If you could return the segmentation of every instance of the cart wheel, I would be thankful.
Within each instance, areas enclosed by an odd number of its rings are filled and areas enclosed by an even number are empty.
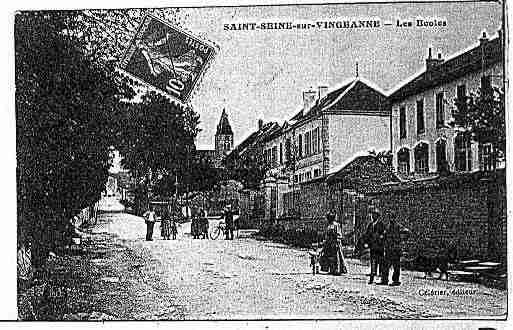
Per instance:
[[[211,239],[215,240],[220,236],[221,232],[222,231],[220,227],[217,227],[211,232],[210,237]]]

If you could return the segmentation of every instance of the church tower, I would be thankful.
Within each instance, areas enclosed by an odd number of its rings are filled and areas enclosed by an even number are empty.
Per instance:
[[[230,152],[233,148],[233,132],[228,119],[225,109],[223,109],[219,123],[218,122],[215,138],[215,149],[217,156],[222,158]]]

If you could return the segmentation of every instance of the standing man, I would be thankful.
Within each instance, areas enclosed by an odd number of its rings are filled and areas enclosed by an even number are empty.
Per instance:
[[[146,239],[146,241],[150,241],[154,240],[152,238],[154,225],[156,221],[157,216],[154,210],[154,206],[150,204],[150,209],[146,212],[144,213],[143,217],[145,218],[145,222],[147,226]]]
[[[200,211],[201,231],[202,239],[208,239],[209,223],[206,212],[205,210],[201,208]]]
[[[234,222],[232,209],[231,211],[231,205],[227,205],[225,211],[224,215],[226,227],[225,235],[226,235],[225,239],[228,240],[233,240]]]
[[[400,259],[402,252],[402,244],[401,234],[407,233],[411,232],[406,228],[398,224],[395,219],[390,219],[385,235],[385,257],[386,263],[383,268],[382,275],[382,281],[383,285],[388,284],[389,269],[393,266],[392,284],[391,282],[390,286],[399,286],[400,284],[399,277],[400,279]]]
[[[370,222],[364,235],[364,240],[366,247],[369,247],[370,251],[370,260],[371,272],[368,284],[372,284],[376,275],[378,270],[383,271],[384,259],[384,243],[385,227],[379,207],[379,201],[374,199],[369,206],[369,214]]]

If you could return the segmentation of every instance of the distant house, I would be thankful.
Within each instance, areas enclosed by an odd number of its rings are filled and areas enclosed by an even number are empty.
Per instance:
[[[223,163],[226,168],[233,171],[246,169],[251,170],[258,164],[263,164],[263,148],[265,139],[270,135],[280,130],[280,126],[275,122],[264,123],[263,120],[259,120],[258,125],[258,129],[247,137],[226,156]],[[245,179],[238,178],[242,181],[252,181],[250,177]],[[260,180],[256,180],[255,185],[260,184]]]
[[[431,176],[447,170],[453,172],[469,172],[489,169],[491,165],[491,144],[479,145],[466,136],[456,127],[449,125],[453,120],[452,113],[457,99],[476,92],[483,85],[491,85],[503,88],[503,67],[504,63],[503,50],[503,38],[499,36],[490,40],[483,34],[479,44],[445,61],[440,54],[434,59],[430,48],[425,70],[394,91],[389,98],[392,105],[392,139],[393,165],[396,171],[404,178],[415,178]]]
[[[263,156],[263,150],[264,142],[267,137],[275,132],[280,130],[280,125],[274,122],[264,123],[263,120],[258,120],[258,129],[247,137],[228,154],[224,161],[225,166],[229,176],[235,178],[244,183],[244,189],[240,193],[240,199],[238,204],[240,214],[239,225],[246,228],[255,228],[257,222],[263,219],[265,215],[266,203],[265,197],[261,187],[261,178],[265,173],[265,166]],[[262,173],[255,172],[262,170]]]

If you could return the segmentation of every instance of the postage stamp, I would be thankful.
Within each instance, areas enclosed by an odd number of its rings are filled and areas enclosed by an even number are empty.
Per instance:
[[[148,13],[144,18],[136,34],[130,44],[121,63],[120,67],[137,78],[184,103],[188,101],[201,76],[215,56],[215,47],[183,30]]]

